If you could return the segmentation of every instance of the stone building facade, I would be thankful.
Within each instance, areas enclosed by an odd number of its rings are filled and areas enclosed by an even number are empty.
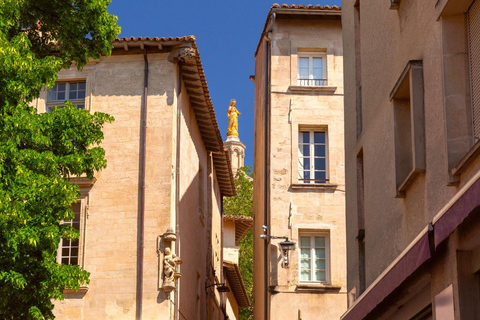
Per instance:
[[[58,319],[225,319],[227,293],[220,293],[216,288],[225,282],[223,270],[222,197],[235,195],[235,191],[228,155],[224,150],[194,36],[177,38],[125,38],[114,40],[112,56],[89,62],[81,73],[74,68],[60,72],[56,87],[34,102],[40,113],[55,105],[61,105],[64,99],[70,99],[80,108],[107,113],[115,117],[115,122],[104,127],[105,139],[102,145],[106,152],[107,168],[95,175],[94,181],[78,178],[71,181],[81,186],[81,198],[74,208],[79,214],[80,243],[63,243],[59,255],[59,261],[78,264],[90,272],[90,284],[76,293],[67,292],[63,301],[56,302],[55,313]],[[174,267],[166,264],[171,260]]]
[[[254,319],[338,319],[347,308],[345,223],[343,89],[343,61],[341,12],[338,7],[273,5],[268,15],[255,56],[255,110],[254,203]]]
[[[480,1],[427,0],[423,1],[402,0],[380,1],[342,0],[342,20],[344,33],[345,73],[352,76],[345,78],[345,112],[347,247],[349,308],[341,319],[480,319],[480,217],[478,210],[480,203],[479,114],[480,80]]]

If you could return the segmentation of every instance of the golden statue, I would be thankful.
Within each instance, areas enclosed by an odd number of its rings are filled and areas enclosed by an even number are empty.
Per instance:
[[[235,99],[231,99],[229,107],[227,113],[228,118],[228,122],[227,137],[230,136],[234,136],[238,137],[238,117],[241,113],[235,108],[236,101]]]

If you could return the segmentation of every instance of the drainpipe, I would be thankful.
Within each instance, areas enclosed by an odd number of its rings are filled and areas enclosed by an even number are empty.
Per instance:
[[[148,79],[148,65],[147,48],[144,48],[144,59],[145,63],[144,68],[144,85],[143,102],[141,106],[140,146],[139,159],[139,205],[138,228],[137,226],[138,234],[137,275],[136,314],[136,320],[142,320],[143,294],[143,280],[144,246],[144,232],[145,210],[146,166],[146,143],[147,115]]]
[[[177,100],[177,105],[176,146],[176,157],[175,180],[175,230],[177,236],[177,240],[175,244],[175,253],[179,258],[181,255],[180,251],[181,243],[180,231],[179,218],[180,184],[180,156],[181,122],[181,106],[178,98]],[[177,281],[177,287],[174,293],[174,309],[175,319],[179,319],[179,307],[180,285],[181,277]],[[182,94],[182,70],[181,66],[182,62],[178,60],[178,93],[178,97]]]
[[[269,161],[268,159],[269,155],[269,107],[270,101],[269,97],[270,91],[269,84],[270,86],[270,60],[269,58],[271,41],[265,32],[265,78],[264,107],[265,111],[264,120],[264,140],[264,160],[264,210],[264,226],[269,226],[268,217],[268,185],[269,179],[268,175]],[[263,319],[267,320],[269,319],[268,291],[269,284],[268,273],[268,254],[269,242],[268,238],[264,240],[264,315]],[[263,232],[268,233],[267,228]]]

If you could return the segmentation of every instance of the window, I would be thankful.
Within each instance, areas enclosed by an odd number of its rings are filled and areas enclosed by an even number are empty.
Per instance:
[[[329,277],[329,241],[328,234],[324,233],[302,233],[300,236],[300,282],[319,282],[328,283]]]
[[[479,59],[480,55],[480,39],[478,29],[480,25],[480,4],[478,0],[472,1],[441,0],[436,3],[437,21],[441,22],[442,40],[443,96],[445,124],[446,144],[448,167],[448,184],[453,185],[459,183],[462,172],[469,168],[472,159],[476,158],[480,148],[479,136],[480,132],[480,69]]]
[[[326,71],[326,55],[322,53],[317,54],[305,55],[299,55],[298,62],[298,85],[303,86],[327,86]]]
[[[70,265],[75,265],[80,264],[80,259],[81,253],[80,248],[80,240],[82,235],[80,232],[80,236],[78,239],[74,240],[61,239],[59,245],[57,256],[57,262],[60,263]],[[80,226],[81,226],[82,204],[80,201],[72,205],[72,209],[74,213],[74,219],[62,222],[64,224],[69,225],[81,232],[83,231]]]
[[[423,88],[423,70],[422,61],[412,61],[408,62],[407,66],[402,73],[390,95],[390,100],[393,102],[395,147],[395,160],[397,197],[405,197],[405,191],[419,173],[425,171],[425,124]]]
[[[47,99],[47,112],[51,112],[54,106],[64,106],[65,100],[69,100],[79,109],[85,109],[85,102],[86,82],[79,82],[64,82],[58,83],[48,92]]]
[[[318,131],[310,130],[308,131],[300,131],[298,136],[299,140],[298,146],[299,150],[298,161],[299,162],[298,177],[299,182],[304,183],[325,183],[328,181],[327,176],[327,147],[326,143],[327,135],[326,131]]]
[[[467,13],[468,24],[469,56],[471,83],[471,93],[473,137],[474,141],[477,142],[480,138],[480,63],[479,65],[480,54],[480,1],[476,0],[472,4]]]

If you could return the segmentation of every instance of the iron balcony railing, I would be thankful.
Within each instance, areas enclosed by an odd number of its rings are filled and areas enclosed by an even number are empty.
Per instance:
[[[327,86],[327,79],[298,79],[298,85],[303,86]]]
[[[329,179],[297,179],[303,183],[307,184],[311,182],[316,183],[328,183],[329,181]]]

